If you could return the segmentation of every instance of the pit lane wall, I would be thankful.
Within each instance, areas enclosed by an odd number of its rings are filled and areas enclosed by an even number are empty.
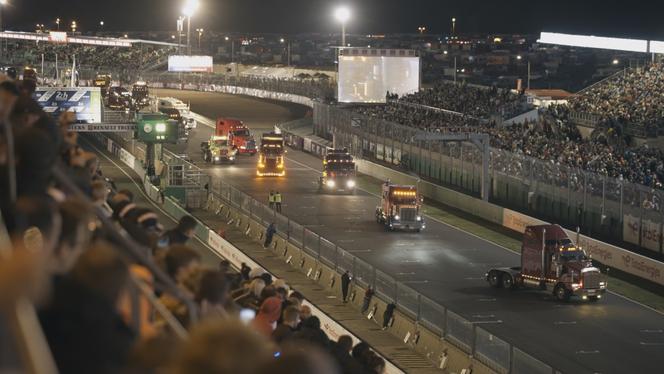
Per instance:
[[[223,85],[207,84],[191,84],[171,83],[151,82],[148,87],[155,88],[161,88],[185,90],[190,90],[208,92],[213,92],[237,95],[243,95],[272,100],[284,101],[302,105],[313,108],[313,99],[303,96],[297,95],[244,87]]]
[[[494,223],[521,233],[525,232],[525,227],[531,225],[548,224],[546,222],[506,208],[501,207],[444,187],[420,180],[416,177],[364,160],[355,160],[359,172],[381,180],[389,179],[395,183],[416,185],[425,197],[452,207]],[[620,270],[660,285],[664,285],[664,263],[640,255],[584,235],[579,235],[578,244],[587,250],[594,260],[606,266]],[[565,229],[566,233],[574,240],[577,236],[576,232]]]

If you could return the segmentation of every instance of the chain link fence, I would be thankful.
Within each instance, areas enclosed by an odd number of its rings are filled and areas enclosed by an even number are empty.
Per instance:
[[[490,201],[499,205],[528,214],[541,219],[556,222],[569,227],[580,227],[583,233],[614,243],[627,242],[656,253],[662,254],[662,239],[664,216],[662,201],[664,191],[549,161],[542,160],[500,149],[491,148],[489,165],[491,178]],[[338,106],[315,102],[314,107],[314,134],[324,138],[333,138],[336,146],[348,148],[356,156],[410,173],[415,173],[423,179],[438,184],[448,186],[478,198],[481,192],[482,154],[474,144],[462,142],[429,142],[414,140],[421,130],[356,113]]]

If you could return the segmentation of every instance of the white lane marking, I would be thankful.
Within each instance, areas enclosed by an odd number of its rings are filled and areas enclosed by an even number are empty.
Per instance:
[[[462,279],[466,280],[483,280],[486,278],[482,277],[466,277]]]
[[[640,345],[645,346],[664,346],[664,343],[650,342],[640,342]]]
[[[395,274],[398,276],[414,275],[417,273],[413,272],[399,272]]]
[[[425,217],[456,230],[479,239],[492,245],[514,254],[519,254],[519,252],[508,248],[473,233],[457,227],[431,216],[425,215]],[[664,315],[664,312],[639,302],[623,295],[614,292],[608,289],[608,292],[625,300],[633,303],[658,314]],[[285,158],[317,173],[320,173],[320,171],[298,161],[288,157]],[[357,189],[367,193],[368,194],[380,198],[380,196],[369,191],[361,188],[358,185]],[[212,122],[212,121],[201,115],[191,112],[193,114]],[[212,124],[207,127],[213,128]]]
[[[476,315],[471,315],[472,318],[495,318],[495,315],[493,314],[481,315],[483,314],[474,314]]]
[[[411,281],[400,281],[400,283],[405,284],[426,284],[430,282],[427,280],[413,280]]]
[[[663,333],[664,331],[664,330],[660,329],[643,329],[645,330],[640,330],[641,333]]]
[[[575,352],[577,354],[598,354],[601,352],[598,350],[590,350],[588,351],[584,350],[580,350]]]
[[[347,252],[352,253],[369,253],[373,251],[370,249],[366,249],[364,250],[346,250]]]
[[[351,243],[356,241],[353,239],[341,239],[336,241],[339,243]]]
[[[482,302],[494,302],[498,300],[495,298],[479,298],[481,299],[477,299],[477,301]]]
[[[554,325],[575,325],[578,323],[575,321],[556,321],[555,320]]]
[[[486,321],[471,321],[470,324],[500,324],[504,322],[501,320],[488,320]]]

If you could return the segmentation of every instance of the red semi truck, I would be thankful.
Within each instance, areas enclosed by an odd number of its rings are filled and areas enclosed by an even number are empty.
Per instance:
[[[252,156],[257,153],[256,143],[248,127],[245,126],[242,121],[234,119],[218,118],[216,126],[217,131],[224,135],[228,136],[231,145],[237,149],[238,153],[243,154],[248,154]]]
[[[583,300],[596,301],[605,294],[607,283],[602,278],[600,270],[592,264],[591,260],[581,247],[577,247],[559,225],[538,225],[526,227],[522,243],[521,266],[508,268],[494,268],[489,270],[485,276],[490,285],[497,288],[514,289],[520,287],[530,287],[550,291],[560,301],[568,301],[573,295]]]

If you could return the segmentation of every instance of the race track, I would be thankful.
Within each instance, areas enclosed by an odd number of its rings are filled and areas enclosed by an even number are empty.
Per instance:
[[[612,294],[595,304],[577,302],[557,303],[549,294],[532,291],[512,291],[490,288],[482,277],[489,267],[518,265],[518,255],[503,248],[440,222],[428,220],[426,230],[419,234],[411,233],[387,232],[375,222],[374,213],[379,198],[360,190],[355,196],[317,194],[317,182],[321,161],[303,152],[289,150],[287,156],[287,177],[282,179],[260,179],[255,176],[255,157],[242,156],[235,165],[206,166],[201,159],[200,143],[208,138],[213,129],[200,125],[191,133],[188,145],[175,150],[179,153],[185,148],[193,160],[216,178],[220,178],[258,199],[266,200],[269,189],[279,190],[284,196],[284,213],[297,222],[301,223],[429,298],[447,306],[467,319],[566,373],[657,373],[664,369],[664,315]],[[241,119],[251,128],[257,139],[261,132],[270,130],[274,124],[302,117],[309,109],[296,105],[221,94],[168,90],[153,90],[157,95],[177,97],[191,104],[192,111],[210,118],[229,117]],[[399,295],[400,300],[409,300],[410,295]]]

